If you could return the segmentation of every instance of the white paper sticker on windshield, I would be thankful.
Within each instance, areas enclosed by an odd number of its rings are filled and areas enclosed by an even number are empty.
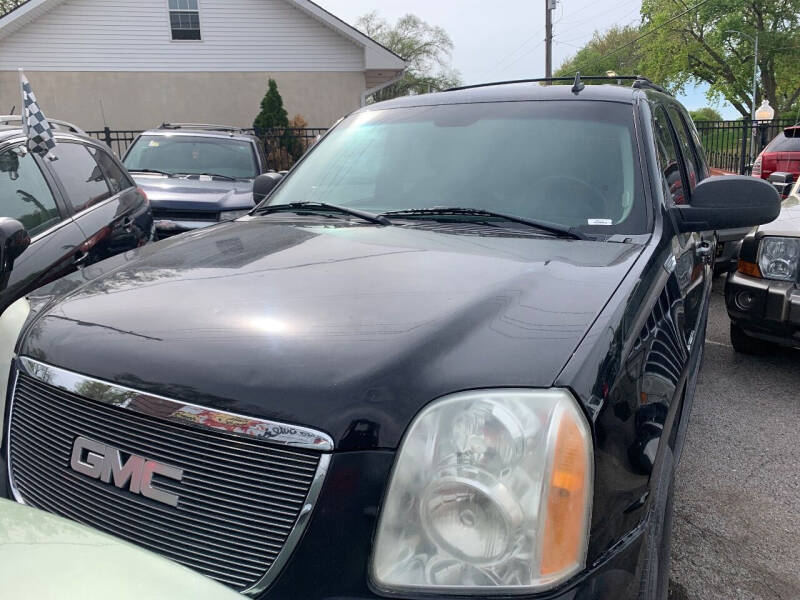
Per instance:
[[[159,147],[160,145],[159,141],[151,140],[148,145],[150,147]]]
[[[605,219],[599,218],[601,219],[588,219],[588,225],[609,226],[613,225],[613,220],[609,219]]]

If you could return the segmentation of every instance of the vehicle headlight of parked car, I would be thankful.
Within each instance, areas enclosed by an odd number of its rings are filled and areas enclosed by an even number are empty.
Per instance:
[[[800,238],[786,237],[770,237],[763,237],[759,245],[758,264],[763,278],[786,281],[793,281],[797,279],[798,267],[800,260]]]
[[[380,520],[373,560],[373,577],[378,585],[389,589],[414,588],[472,590],[479,593],[544,589],[560,583],[583,568],[587,549],[593,470],[591,437],[587,422],[570,393],[562,389],[541,390],[501,389],[461,392],[439,400],[422,411],[411,426],[400,449]]]

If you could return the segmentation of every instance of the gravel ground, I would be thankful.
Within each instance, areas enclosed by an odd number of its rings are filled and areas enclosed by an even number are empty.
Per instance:
[[[723,293],[724,278],[716,279],[703,364],[681,463],[677,471],[670,600],[800,599],[800,351],[779,349],[767,357],[753,357],[736,354],[730,345]]]

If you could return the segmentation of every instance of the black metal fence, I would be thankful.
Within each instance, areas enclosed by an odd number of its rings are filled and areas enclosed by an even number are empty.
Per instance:
[[[258,136],[262,141],[266,154],[268,167],[277,171],[288,170],[311,146],[322,135],[326,132],[328,128],[273,128],[258,132]],[[89,131],[85,132],[91,136],[105,142],[119,157],[123,156],[132,142],[143,131],[137,130],[113,130],[107,127],[101,130]],[[244,133],[255,134],[254,130],[250,128],[240,130]]]
[[[327,128],[274,128],[257,132],[264,145],[267,156],[267,163],[269,167],[278,171],[287,170],[326,132]]]
[[[733,121],[701,121],[696,124],[710,166],[724,171],[742,174],[749,174],[756,157],[773,138],[785,128],[795,124],[794,119],[776,119],[769,121],[753,121],[748,119]]]
[[[134,130],[115,130],[105,127],[103,130],[87,131],[87,135],[94,137],[106,143],[119,157],[123,156],[132,142],[142,131]]]

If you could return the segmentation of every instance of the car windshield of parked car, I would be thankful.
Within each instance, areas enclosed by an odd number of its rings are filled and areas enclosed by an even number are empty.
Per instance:
[[[457,104],[374,110],[358,113],[342,122],[308,154],[270,198],[269,205],[303,202],[322,202],[379,213],[429,207],[469,207],[583,229],[590,233],[647,233],[647,218],[633,124],[633,110],[631,104],[585,101],[554,102],[542,101]]]
[[[129,171],[161,171],[169,174],[190,175],[214,174],[239,179],[252,179],[258,174],[258,170],[253,147],[249,142],[215,137],[176,135],[141,135],[124,158],[124,163]]]

